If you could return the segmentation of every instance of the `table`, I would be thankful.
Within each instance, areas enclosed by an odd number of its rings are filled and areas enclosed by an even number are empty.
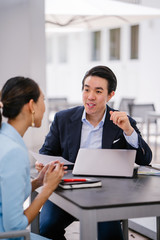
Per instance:
[[[156,120],[160,119],[160,112],[156,112],[152,111],[153,112],[148,112],[146,117],[147,123],[147,142],[149,146],[150,142],[149,139],[150,135],[150,123],[154,121],[152,120]],[[157,140],[156,138],[155,144],[155,160],[157,157]],[[156,137],[158,136],[158,123],[156,123]]]
[[[63,190],[59,188],[50,196],[49,200],[56,204],[58,206],[71,214],[75,217],[80,220],[80,240],[96,240],[97,232],[97,222],[105,221],[120,220],[132,218],[146,217],[153,216],[157,216],[157,225],[158,229],[157,234],[157,239],[159,240],[160,238],[159,218],[160,214],[160,192],[157,187],[160,185],[160,176],[141,176],[136,177],[132,178],[123,178],[101,177],[102,181],[102,187],[97,188],[79,189],[67,190]],[[66,177],[71,177],[71,172],[69,171]]]

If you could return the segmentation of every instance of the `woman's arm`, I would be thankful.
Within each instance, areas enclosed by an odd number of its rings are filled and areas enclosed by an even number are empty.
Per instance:
[[[62,178],[64,174],[64,169],[63,164],[62,164],[58,162],[55,166],[55,162],[53,162],[47,166],[44,167],[41,174],[41,171],[40,173],[40,177],[34,180],[32,185],[34,189],[37,187],[41,186],[41,182],[42,178],[43,178],[43,187],[41,191],[33,201],[30,205],[24,212],[28,220],[28,224],[30,224],[39,212],[40,209],[52,193],[57,187]],[[44,176],[44,179],[43,177],[41,176]]]
[[[43,180],[46,172],[49,166],[49,164],[47,164],[44,168],[44,166],[40,169],[38,169],[39,174],[38,175],[36,179],[35,177],[34,181],[33,179],[31,183],[32,185],[32,192],[39,187],[43,185]],[[53,165],[57,163],[58,162],[54,162],[52,163]]]

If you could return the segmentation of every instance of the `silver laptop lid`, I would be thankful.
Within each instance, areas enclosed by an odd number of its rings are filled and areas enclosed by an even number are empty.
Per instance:
[[[132,177],[133,175],[134,166],[136,153],[136,150],[114,149],[79,149],[79,150],[75,164],[72,173],[75,175],[86,175],[101,176],[105,176]]]

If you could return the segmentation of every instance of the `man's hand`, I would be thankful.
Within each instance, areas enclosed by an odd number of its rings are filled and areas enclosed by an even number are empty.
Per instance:
[[[132,134],[134,130],[129,121],[127,114],[125,112],[113,111],[115,112],[111,111],[110,112],[110,120],[112,120],[114,124],[121,128],[127,136],[131,136],[131,134]]]

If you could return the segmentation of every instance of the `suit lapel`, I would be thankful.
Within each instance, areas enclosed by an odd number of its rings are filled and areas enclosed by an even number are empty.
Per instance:
[[[111,148],[116,135],[117,135],[117,128],[115,124],[110,120],[110,116],[109,111],[112,110],[111,108],[107,106],[107,111],[105,120],[103,128],[102,143],[102,147],[103,149],[107,148],[105,149],[109,149]]]
[[[76,157],[79,149],[80,148],[80,144],[81,134],[82,124],[81,120],[84,108],[82,107],[78,107],[75,112],[71,115],[70,120],[68,126],[68,145],[69,157],[70,161],[75,162]]]
[[[85,107],[78,107],[74,113],[70,116],[70,120],[68,126],[68,145],[69,157],[70,161],[75,162],[76,157],[79,149],[80,148],[80,144],[81,134],[82,124],[81,120],[84,108]],[[117,134],[117,126],[113,124],[114,123],[110,120],[110,116],[109,111],[112,110],[111,108],[107,106],[107,111],[105,120],[103,128],[102,143],[102,148],[104,149],[106,148],[107,149],[111,148],[114,140]]]

